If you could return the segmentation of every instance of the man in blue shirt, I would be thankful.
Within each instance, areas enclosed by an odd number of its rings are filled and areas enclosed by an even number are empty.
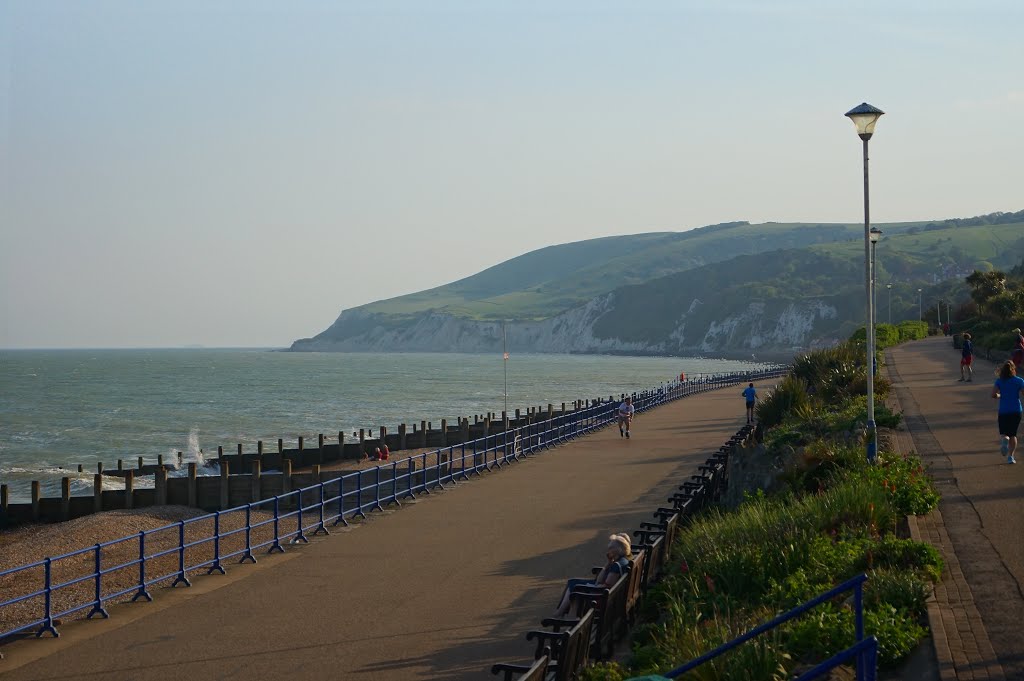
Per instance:
[[[749,424],[754,422],[754,409],[756,402],[756,391],[753,383],[749,383],[748,387],[741,392],[746,402],[746,409],[747,423]]]

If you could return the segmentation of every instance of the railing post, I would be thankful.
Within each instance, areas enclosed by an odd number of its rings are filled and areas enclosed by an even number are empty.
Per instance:
[[[135,602],[138,598],[143,597],[148,601],[153,601],[152,597],[147,589],[145,574],[145,531],[139,531],[139,586],[138,590],[131,600],[131,602]]]
[[[325,499],[325,483],[320,481],[319,488],[319,524],[312,534],[315,536],[320,533],[326,535],[330,534],[325,525],[325,508],[326,504]]]
[[[362,470],[356,471],[356,503],[355,512],[353,515],[353,519],[357,516],[365,520],[366,517],[362,509]]]
[[[191,583],[187,578],[185,564],[185,521],[182,520],[178,522],[179,528],[179,571],[177,576],[171,585],[173,589],[177,584],[182,583],[190,587]]]
[[[221,574],[225,574],[226,572],[220,561],[220,511],[215,511],[214,518],[214,559],[212,564],[208,570],[207,575],[211,574],[215,571],[219,571]]]
[[[374,498],[374,505],[371,511],[375,509],[384,512],[380,502],[380,470],[381,468],[378,464],[375,468],[375,482],[374,486],[375,490]]]
[[[415,499],[415,496],[412,490],[415,471],[415,463],[412,457],[407,458],[407,489],[405,493],[402,497],[402,499]]]
[[[102,548],[101,544],[97,543],[94,548],[95,591],[95,597],[93,607],[87,615],[87,619],[91,619],[94,615],[99,614],[108,619],[109,615],[103,606],[102,595],[102,586],[101,579],[102,575],[101,564],[101,554]]]
[[[279,529],[280,513],[280,496],[274,496],[274,515],[273,526],[274,534],[273,543],[268,550],[268,554],[272,554],[276,551],[283,553],[286,551],[280,542],[280,533]]]
[[[340,524],[346,526],[350,525],[344,516],[344,476],[337,478],[338,486],[338,516],[333,524],[336,526]],[[359,475],[358,471],[355,475]]]
[[[860,582],[855,585],[854,592],[855,624],[855,642],[858,643],[864,639],[863,597],[863,582]],[[864,669],[865,664],[861,664],[863,656],[858,656],[858,662],[856,672],[857,681],[867,681]]]
[[[51,558],[47,557],[44,561],[44,619],[42,627],[36,633],[36,638],[41,637],[44,633],[50,632],[54,638],[59,637],[59,632],[56,630],[52,616],[52,609],[51,594],[52,590],[51,573]]]
[[[244,552],[238,563],[242,564],[249,560],[254,564],[258,561],[253,554],[251,548],[251,513],[252,503],[246,505],[245,532],[245,547]]]
[[[296,536],[291,539],[289,543],[294,544],[300,542],[308,544],[309,543],[304,533],[303,522],[303,509],[302,488],[294,492],[297,496],[297,529]]]

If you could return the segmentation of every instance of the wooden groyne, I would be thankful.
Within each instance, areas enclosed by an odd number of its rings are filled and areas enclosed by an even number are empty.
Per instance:
[[[438,427],[426,420],[410,425],[402,423],[392,432],[382,425],[375,433],[367,429],[360,429],[347,438],[344,430],[334,437],[320,433],[314,438],[298,437],[295,446],[287,447],[284,438],[278,438],[273,450],[258,440],[255,451],[246,451],[240,442],[231,454],[219,445],[216,455],[201,466],[194,462],[185,463],[182,451],[168,461],[161,454],[155,463],[147,462],[140,455],[133,466],[118,458],[115,467],[97,463],[90,495],[71,495],[71,477],[62,477],[60,497],[42,497],[40,481],[31,481],[30,502],[9,503],[9,485],[0,484],[0,528],[27,522],[55,522],[68,520],[99,512],[169,504],[190,506],[209,511],[223,510],[266,499],[340,477],[340,470],[321,471],[321,467],[343,461],[359,461],[374,457],[386,447],[391,453],[411,450],[442,449],[479,440],[518,428],[551,421],[592,406],[619,401],[623,396],[591,399],[519,409],[512,413],[490,413],[440,420]],[[110,478],[119,478],[119,489],[110,489]],[[637,397],[651,395],[654,390],[633,394]],[[77,465],[78,472],[83,473],[83,465]]]

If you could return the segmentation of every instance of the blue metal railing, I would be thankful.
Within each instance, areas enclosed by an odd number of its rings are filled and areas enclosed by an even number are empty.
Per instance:
[[[40,617],[0,632],[1,638],[34,630],[37,637],[47,633],[58,636],[56,621],[90,607],[87,617],[110,617],[103,604],[132,593],[131,600],[153,600],[149,588],[164,581],[191,586],[187,573],[207,568],[207,574],[227,572],[223,561],[237,557],[239,563],[257,562],[254,551],[265,548],[268,554],[285,551],[283,543],[309,543],[306,534],[330,534],[327,525],[348,525],[348,520],[365,519],[368,512],[385,510],[383,504],[401,506],[401,500],[443,488],[496,469],[529,455],[600,429],[616,420],[617,400],[595,404],[484,437],[355,472],[269,498],[149,530],[0,572],[0,587],[21,573],[42,568],[42,589],[0,602],[0,610],[31,599],[42,599]],[[632,394],[637,413],[680,398],[739,383],[777,377],[789,372],[788,366],[755,371],[701,375],[698,379]],[[65,565],[92,553],[92,572],[63,581],[53,578],[53,564]],[[53,595],[87,580],[94,583],[93,598],[55,607]],[[137,578],[132,586],[106,593],[103,579],[114,572],[137,569]],[[128,546],[137,541],[137,558],[104,568],[104,556],[114,547]],[[177,554],[175,570],[155,577],[147,573],[147,564]],[[210,535],[186,542],[187,527],[212,521],[213,527]],[[147,539],[164,539],[171,531],[177,536],[169,547],[147,553]],[[227,553],[221,552],[224,538],[243,536],[243,547]],[[187,556],[201,549],[211,551],[209,557],[190,564]],[[238,527],[224,529],[225,518],[236,520]],[[373,476],[371,484],[363,484],[365,475]],[[267,517],[254,520],[254,510]],[[254,533],[267,536],[254,542]]]
[[[747,641],[780,625],[837,596],[850,591],[854,593],[855,629],[855,645],[813,668],[800,677],[800,679],[814,679],[851,657],[857,658],[857,681],[875,681],[877,641],[872,644],[866,642],[864,635],[863,604],[863,585],[867,578],[864,573],[848,580],[828,591],[765,623],[697,658],[665,674],[666,678],[675,678],[737,647]]]

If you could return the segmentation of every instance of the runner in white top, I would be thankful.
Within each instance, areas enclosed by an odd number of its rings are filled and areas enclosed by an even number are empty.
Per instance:
[[[618,423],[620,430],[620,437],[624,436],[630,439],[630,428],[631,422],[635,409],[632,403],[632,398],[627,396],[624,401],[618,406]]]

